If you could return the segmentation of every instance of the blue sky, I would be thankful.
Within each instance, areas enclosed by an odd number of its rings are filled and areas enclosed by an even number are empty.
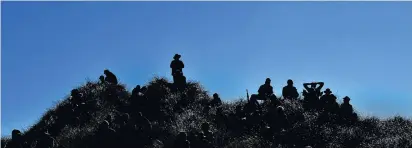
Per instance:
[[[104,68],[108,68],[116,74],[122,83],[127,84],[128,88],[148,82],[154,75],[170,77],[169,65],[174,53],[180,53],[185,64],[184,72],[188,79],[200,81],[210,92],[219,92],[223,99],[235,99],[245,95],[245,89],[255,93],[259,85],[263,84],[266,77],[270,77],[277,95],[290,77],[301,91],[303,82],[325,81],[325,88],[330,88],[341,98],[345,95],[351,96],[354,107],[363,114],[385,117],[397,114],[404,116],[412,116],[412,94],[406,93],[411,91],[412,37],[412,3],[402,2],[210,2],[2,2],[2,48],[1,135],[8,135],[13,128],[21,129],[36,122],[42,114],[58,100],[68,95],[71,89],[82,84],[88,79],[96,79],[102,74]]]

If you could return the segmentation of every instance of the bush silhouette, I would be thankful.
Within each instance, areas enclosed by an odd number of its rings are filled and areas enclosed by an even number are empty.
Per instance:
[[[41,142],[48,138],[53,142],[50,147],[66,148],[101,147],[103,142],[107,147],[109,142],[117,147],[174,147],[178,134],[183,131],[187,133],[187,139],[192,147],[303,147],[308,145],[315,147],[412,147],[412,121],[398,116],[385,120],[380,120],[375,117],[361,117],[359,121],[350,125],[345,125],[334,122],[319,123],[320,117],[330,117],[315,111],[306,111],[303,107],[301,99],[295,100],[283,100],[282,104],[289,121],[289,129],[273,134],[273,138],[265,138],[265,118],[260,118],[258,127],[247,129],[239,122],[231,120],[236,111],[237,106],[245,106],[247,100],[243,99],[228,101],[222,100],[221,106],[211,106],[206,109],[212,99],[211,94],[204,89],[198,82],[188,81],[185,90],[179,91],[175,90],[172,83],[168,79],[161,77],[155,77],[146,85],[141,86],[147,88],[145,96],[138,99],[145,99],[144,107],[141,111],[143,116],[149,120],[151,128],[143,125],[144,120],[138,116],[133,105],[133,97],[123,84],[110,85],[106,83],[95,82],[91,81],[76,89],[82,94],[81,100],[85,103],[80,107],[74,109],[69,97],[58,103],[41,117],[38,122],[23,132],[22,136],[25,142],[23,147],[42,147]],[[210,124],[210,130],[213,135],[212,139],[207,142],[202,141],[197,135],[202,131],[201,125],[206,122]],[[270,111],[270,104],[263,103],[261,117]],[[2,137],[1,142],[2,148],[11,142],[9,137]],[[139,120],[139,124],[127,124],[133,120]],[[217,118],[223,122],[217,122]]]

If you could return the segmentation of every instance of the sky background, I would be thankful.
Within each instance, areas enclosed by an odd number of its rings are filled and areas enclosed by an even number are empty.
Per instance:
[[[97,80],[106,67],[116,74],[120,82],[126,84],[130,90],[134,85],[147,83],[154,75],[165,76],[171,79],[169,65],[175,52],[181,54],[185,67],[184,72],[188,79],[199,81],[211,92],[218,92],[225,101],[245,96],[245,88],[251,93],[256,93],[259,86],[264,83],[266,77],[270,77],[276,93],[280,95],[281,89],[289,78],[293,79],[299,91],[303,88],[301,84],[305,82],[318,81],[326,82],[324,89],[329,88],[341,99],[345,95],[351,96],[353,106],[363,115],[375,115],[383,118],[397,114],[412,117],[412,96],[411,91],[412,75],[412,3],[408,2],[2,2],[1,11],[2,38],[1,69],[1,135],[10,135],[12,129],[23,129],[36,122],[47,109],[53,106],[55,102],[67,96],[72,89],[85,83],[86,79]]]

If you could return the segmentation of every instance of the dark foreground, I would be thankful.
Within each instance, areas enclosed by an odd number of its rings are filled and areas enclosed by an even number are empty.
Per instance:
[[[77,93],[82,95],[67,98],[45,113],[39,122],[20,134],[16,130],[13,139],[2,137],[2,148],[6,147],[11,148],[15,147],[44,148],[50,147],[63,148],[87,148],[117,147],[122,148],[135,147],[190,147],[194,148],[225,147],[301,147],[310,146],[319,148],[326,147],[338,148],[343,147],[375,147],[408,148],[412,147],[412,122],[399,116],[383,121],[373,117],[360,117],[345,123],[339,115],[331,113],[325,113],[321,110],[311,110],[305,109],[301,100],[289,100],[279,99],[277,103],[273,101],[266,101],[251,107],[248,100],[237,100],[230,102],[224,102],[213,101],[209,95],[200,84],[192,82],[187,83],[186,89],[178,91],[174,89],[173,85],[164,78],[155,78],[148,84],[140,91],[128,92],[123,85],[110,85],[98,82],[90,82],[79,88]]]

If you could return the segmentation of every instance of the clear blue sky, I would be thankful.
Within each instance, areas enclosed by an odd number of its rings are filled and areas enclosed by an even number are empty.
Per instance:
[[[255,93],[259,85],[263,83],[266,77],[270,77],[276,93],[280,94],[281,89],[290,77],[301,92],[303,82],[325,81],[325,88],[330,88],[341,98],[345,95],[352,97],[352,104],[363,114],[385,117],[396,114],[411,116],[412,98],[411,92],[412,74],[412,3],[408,2],[177,2],[2,2],[2,46],[1,135],[9,135],[13,128],[21,129],[36,122],[40,116],[58,100],[68,95],[71,89],[84,83],[87,78],[95,80],[102,74],[104,68],[108,68],[116,74],[122,83],[128,84],[128,88],[148,82],[154,75],[170,77],[169,65],[174,53],[180,53],[185,64],[184,72],[188,79],[200,81],[210,92],[219,92],[223,99],[235,99],[245,95],[245,88]]]

